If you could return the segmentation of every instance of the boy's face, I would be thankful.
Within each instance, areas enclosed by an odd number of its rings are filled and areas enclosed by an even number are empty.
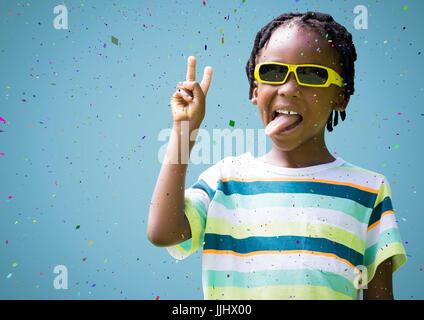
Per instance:
[[[288,106],[302,115],[303,119],[298,128],[289,134],[275,134],[271,135],[274,145],[282,150],[289,151],[297,148],[311,139],[323,139],[327,121],[332,110],[343,111],[349,102],[345,100],[342,88],[334,85],[324,88],[306,87],[298,84],[292,72],[286,82],[280,85],[264,84],[254,81],[255,85],[252,95],[252,103],[258,106],[265,127],[272,121],[272,113],[281,106]],[[308,63],[324,65],[342,74],[337,52],[331,45],[326,38],[321,36],[318,32],[292,24],[282,26],[274,30],[269,40],[260,51],[256,59],[256,64],[267,61],[274,61],[295,64],[304,64]]]

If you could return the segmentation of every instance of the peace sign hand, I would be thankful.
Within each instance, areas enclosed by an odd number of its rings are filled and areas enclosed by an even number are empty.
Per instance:
[[[178,83],[176,87],[177,89],[171,98],[171,103],[174,125],[180,126],[182,121],[189,121],[190,130],[198,129],[203,121],[205,114],[205,102],[207,93],[211,82],[213,70],[210,66],[205,67],[203,78],[200,84],[195,81],[196,73],[196,58],[193,56],[188,56],[186,81]]]

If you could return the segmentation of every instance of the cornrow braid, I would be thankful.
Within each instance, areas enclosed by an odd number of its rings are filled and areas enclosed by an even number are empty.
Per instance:
[[[309,11],[305,13],[285,13],[275,18],[262,28],[256,35],[251,55],[246,65],[246,72],[250,86],[249,97],[251,100],[254,87],[254,71],[256,64],[256,58],[259,52],[264,46],[271,36],[273,31],[281,25],[296,18],[296,22],[300,25],[312,28],[326,37],[338,53],[342,70],[342,76],[344,80],[344,93],[346,101],[354,92],[354,74],[355,76],[354,62],[357,58],[356,50],[352,40],[352,36],[347,29],[335,21],[331,15],[322,13]],[[338,125],[338,111],[333,110],[331,113],[327,122],[327,129],[330,133],[333,129],[333,111],[334,113],[334,126]],[[340,114],[341,120],[344,121],[346,117],[346,112],[341,110]]]

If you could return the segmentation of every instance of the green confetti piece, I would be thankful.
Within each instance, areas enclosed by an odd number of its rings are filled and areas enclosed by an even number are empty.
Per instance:
[[[111,42],[116,45],[119,45],[119,39],[113,36],[111,38]]]
[[[18,265],[17,261],[16,263],[15,261],[12,265],[13,268],[16,268]]]
[[[76,225],[75,229],[80,229],[80,225]]]
[[[234,127],[235,123],[235,121],[231,120],[229,122],[229,126]]]
[[[394,148],[395,150],[400,148],[400,144],[396,144],[393,146],[393,150]]]
[[[404,5],[403,8],[404,11],[406,11],[410,8],[409,7],[408,5]]]

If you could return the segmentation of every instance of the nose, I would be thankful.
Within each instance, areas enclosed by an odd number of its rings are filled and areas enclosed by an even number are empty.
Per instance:
[[[299,95],[299,86],[296,79],[294,72],[290,72],[287,79],[285,83],[279,85],[278,90],[278,94],[281,95],[293,97],[298,97]]]

